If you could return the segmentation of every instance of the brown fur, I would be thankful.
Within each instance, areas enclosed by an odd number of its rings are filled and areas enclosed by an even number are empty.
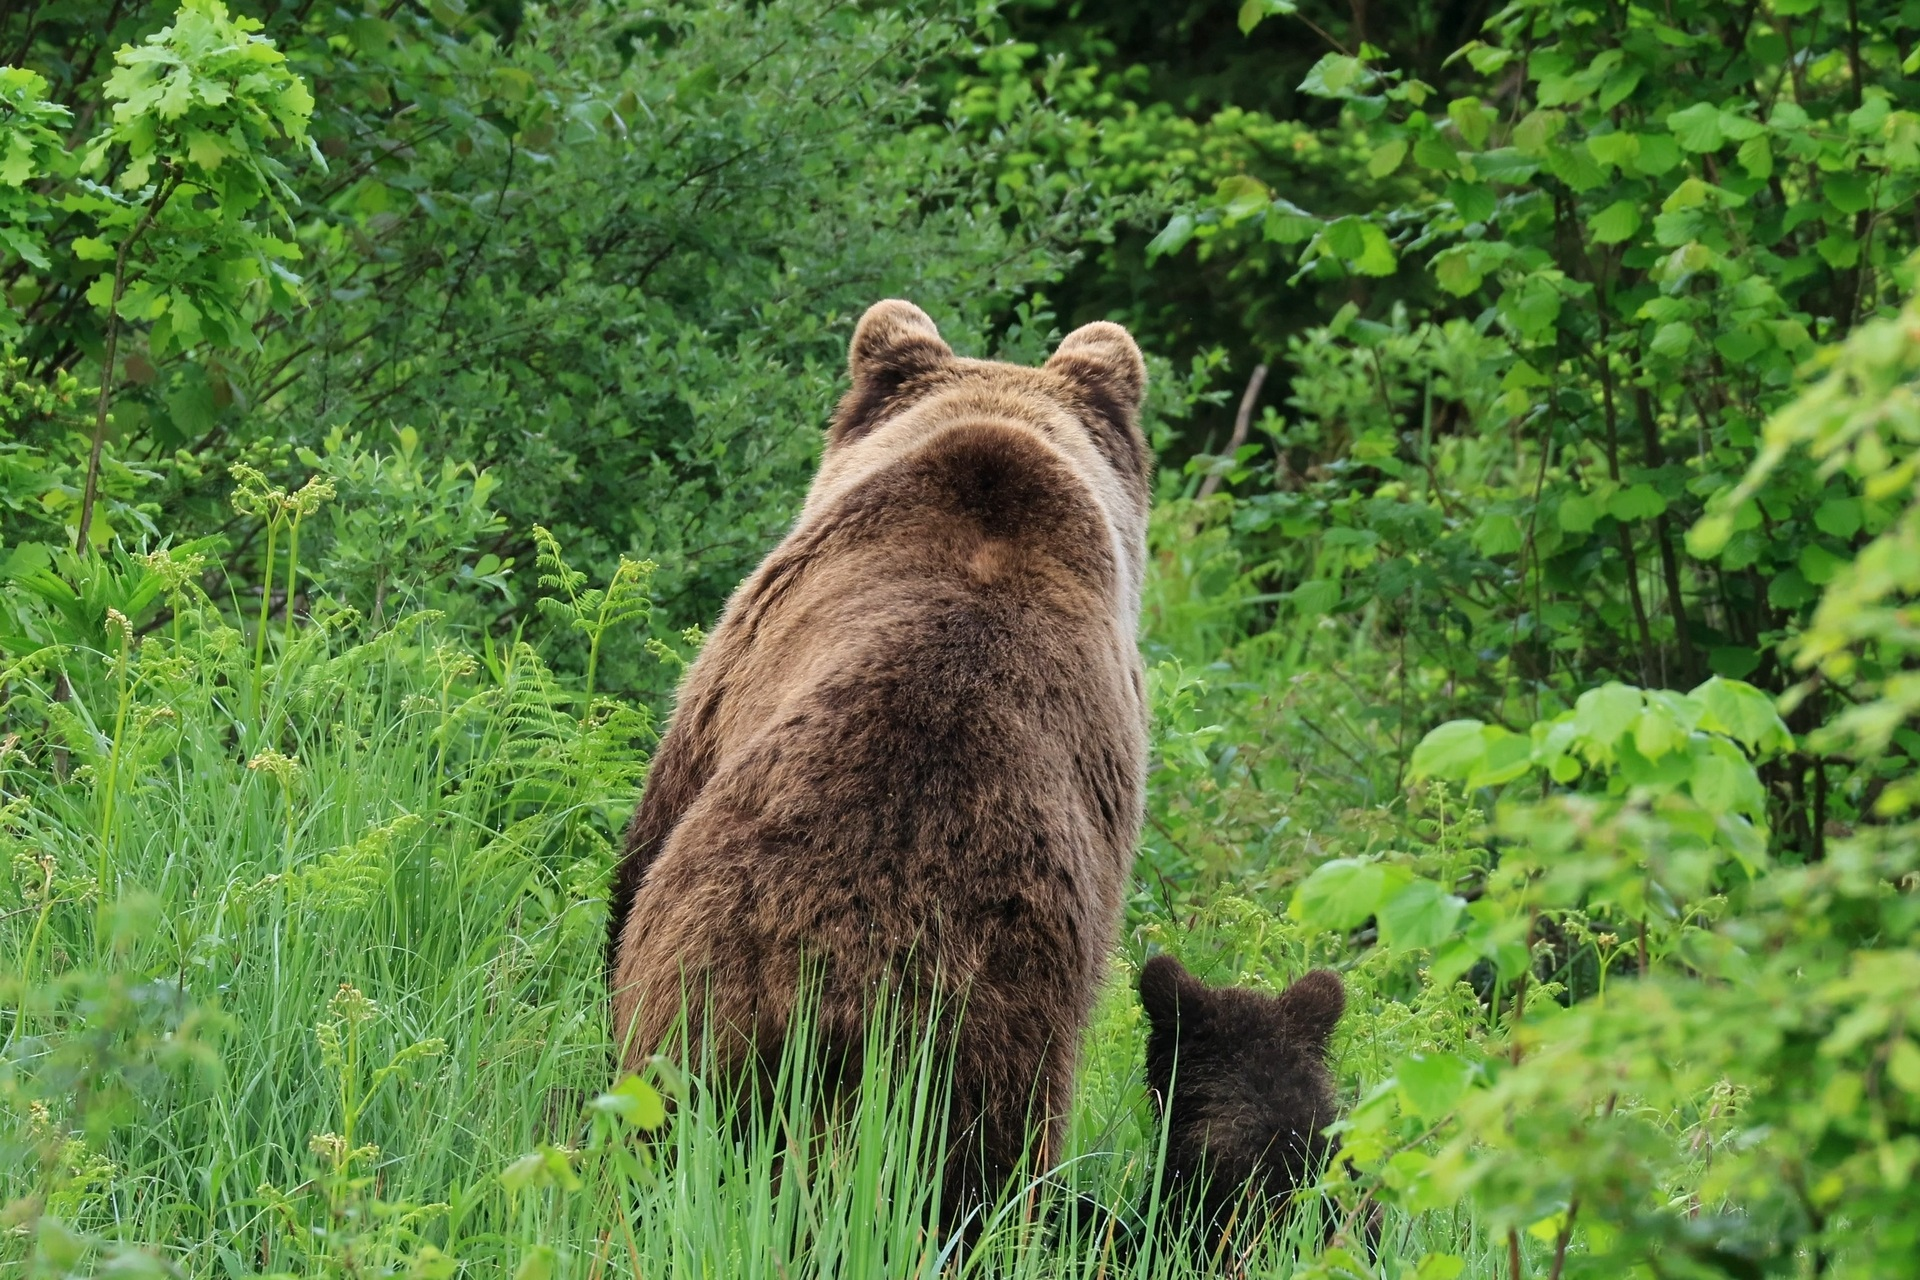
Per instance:
[[[1151,459],[1136,423],[1145,367],[1124,329],[1097,323],[1073,332],[1040,370],[955,357],[918,307],[895,300],[874,305],[857,326],[849,356],[852,385],[834,417],[820,468],[795,528],[738,590],[686,680],[633,821],[613,894],[610,952],[615,1024],[632,1063],[666,1042],[683,1010],[723,1070],[749,1067],[779,1053],[804,963],[820,968],[819,1038],[841,1071],[856,1056],[877,987],[965,1004],[951,1047],[956,1062],[945,1203],[962,1209],[1011,1171],[1036,1134],[1038,1159],[1058,1151],[1078,1043],[1114,939],[1141,815],[1146,719],[1135,639]]]
[[[1276,997],[1244,988],[1206,988],[1169,955],[1151,959],[1141,973],[1140,992],[1150,1026],[1146,1065],[1150,1092],[1167,1125],[1161,1192],[1170,1224],[1191,1234],[1195,1244],[1210,1254],[1230,1225],[1237,1234],[1277,1226],[1297,1188],[1315,1181],[1339,1145],[1321,1132],[1336,1119],[1334,1087],[1327,1063],[1328,1043],[1345,1007],[1341,976],[1327,969],[1308,972]]]

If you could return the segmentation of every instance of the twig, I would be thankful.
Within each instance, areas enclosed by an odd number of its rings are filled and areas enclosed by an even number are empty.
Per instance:
[[[1223,455],[1230,460],[1235,456],[1249,434],[1252,411],[1269,371],[1268,364],[1255,365],[1239,406],[1232,431]],[[1217,491],[1223,475],[1217,471],[1205,478],[1197,495],[1203,501]]]

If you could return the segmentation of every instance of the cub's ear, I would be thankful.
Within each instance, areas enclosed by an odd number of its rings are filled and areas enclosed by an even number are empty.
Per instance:
[[[1191,1018],[1205,993],[1204,987],[1172,955],[1160,954],[1149,960],[1140,974],[1139,989],[1143,1007],[1154,1029],[1171,1031],[1184,1013]]]
[[[1072,380],[1093,397],[1109,402],[1129,422],[1138,411],[1147,383],[1146,365],[1136,343],[1126,329],[1111,322],[1099,321],[1085,325],[1066,336],[1045,367]]]
[[[1290,985],[1277,999],[1287,1021],[1287,1026],[1309,1037],[1323,1047],[1327,1044],[1344,1011],[1345,997],[1343,980],[1336,971],[1322,969],[1309,972]]]
[[[838,406],[830,432],[830,445],[864,433],[884,416],[897,393],[908,380],[938,368],[953,358],[953,351],[941,338],[932,319],[913,303],[891,298],[871,305],[857,324],[849,348],[848,364],[852,387]]]

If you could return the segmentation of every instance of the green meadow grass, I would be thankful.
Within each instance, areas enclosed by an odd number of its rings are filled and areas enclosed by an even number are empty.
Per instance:
[[[1149,1184],[1159,1141],[1141,1086],[1142,1022],[1123,960],[1088,1034],[1067,1156],[990,1209],[970,1249],[928,1225],[938,1189],[926,1151],[946,1093],[942,1072],[923,1049],[902,1063],[873,1052],[856,1103],[819,1132],[806,1073],[788,1070],[769,1112],[743,1124],[739,1100],[662,1067],[617,1090],[601,973],[604,881],[652,739],[645,714],[604,700],[587,706],[523,644],[472,651],[423,614],[368,639],[344,620],[307,622],[260,660],[243,634],[180,596],[175,621],[141,638],[111,616],[95,641],[47,648],[7,669],[7,742],[0,772],[11,894],[0,916],[1,1266],[25,1274],[627,1276],[1180,1276],[1194,1271],[1184,1253],[1126,1247],[1105,1222],[1053,1212],[1071,1194],[1132,1211]],[[1288,1276],[1317,1251],[1318,1224],[1306,1213],[1245,1263],[1248,1274]],[[1429,1249],[1434,1226],[1393,1220],[1378,1275]],[[646,1134],[656,1089],[673,1102],[672,1120]],[[1447,1247],[1479,1254],[1470,1230],[1447,1229]]]

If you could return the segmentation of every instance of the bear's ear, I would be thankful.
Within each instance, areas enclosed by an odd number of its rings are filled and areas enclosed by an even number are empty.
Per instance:
[[[1190,1018],[1194,1015],[1206,989],[1171,955],[1161,954],[1149,960],[1140,974],[1139,987],[1142,1005],[1154,1029],[1171,1031],[1184,1014]]]
[[[1147,383],[1146,365],[1136,343],[1126,329],[1112,322],[1100,321],[1087,324],[1067,335],[1044,367],[1073,381],[1092,398],[1117,411],[1118,418],[1129,423],[1138,412]]]
[[[1324,1049],[1344,1012],[1345,998],[1343,979],[1336,971],[1322,969],[1309,972],[1293,983],[1278,997],[1279,1006],[1286,1016],[1288,1028],[1309,1037]]]
[[[852,386],[837,408],[828,441],[833,445],[864,433],[883,417],[903,385],[914,377],[935,370],[954,357],[929,315],[910,302],[891,298],[871,305],[857,324],[849,348],[848,365]]]

